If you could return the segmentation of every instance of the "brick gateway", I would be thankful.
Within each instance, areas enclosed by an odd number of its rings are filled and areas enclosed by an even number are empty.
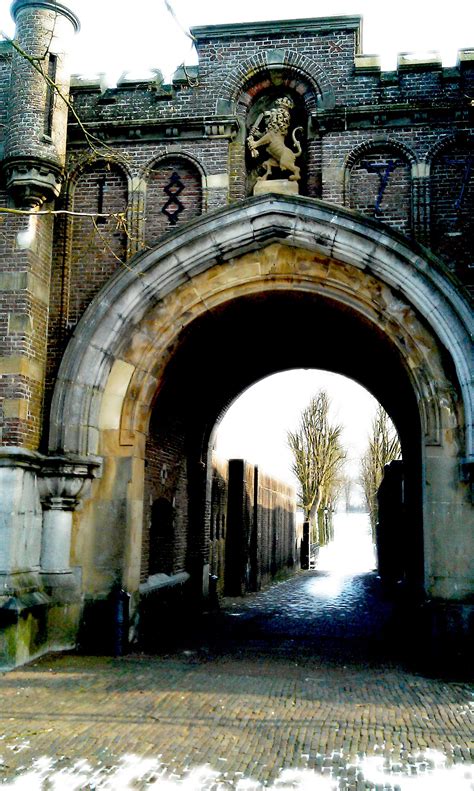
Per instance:
[[[472,52],[462,52],[456,70],[442,69],[436,60],[418,63],[402,57],[397,72],[387,74],[360,52],[360,18],[347,17],[196,29],[200,69],[177,75],[171,87],[157,80],[102,90],[99,83],[69,82],[66,53],[68,36],[78,23],[72,12],[47,0],[15,0],[18,41],[32,53],[46,50],[56,25],[50,69],[75,104],[67,128],[64,102],[51,95],[25,59],[3,44],[0,71],[8,113],[4,129],[1,205],[34,212],[7,215],[3,228],[1,392],[4,404],[1,454],[4,661],[13,665],[49,648],[72,646],[117,582],[129,591],[132,616],[139,606],[141,588],[150,577],[148,525],[150,503],[160,498],[173,505],[172,534],[163,572],[186,575],[193,598],[207,593],[212,477],[212,434],[221,414],[243,389],[264,375],[291,367],[321,367],[351,376],[368,388],[390,412],[401,437],[406,468],[407,536],[412,549],[405,560],[407,578],[433,602],[433,629],[459,635],[469,616],[472,507],[468,498],[472,451],[468,297],[473,190],[471,176]],[[303,127],[300,194],[252,194],[259,176],[246,145],[247,133],[282,91],[293,98],[294,124]],[[37,213],[50,207],[63,208],[70,214]]]

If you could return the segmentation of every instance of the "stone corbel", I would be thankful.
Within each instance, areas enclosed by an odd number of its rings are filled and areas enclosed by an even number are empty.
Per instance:
[[[64,173],[59,164],[32,157],[17,157],[5,160],[3,166],[6,188],[18,207],[33,210],[41,208],[44,202],[53,201],[59,196],[64,178]]]
[[[47,575],[70,574],[70,561],[72,518],[73,512],[78,509],[82,501],[87,495],[93,480],[101,475],[101,463],[99,459],[74,459],[58,456],[46,458],[42,465],[38,484],[43,513],[43,526],[40,564],[42,572]]]

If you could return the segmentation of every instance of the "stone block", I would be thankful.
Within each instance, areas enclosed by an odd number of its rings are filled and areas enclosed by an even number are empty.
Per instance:
[[[16,418],[25,421],[28,419],[28,413],[29,401],[25,399],[5,399],[3,403],[3,412],[5,418]]]
[[[33,332],[33,317],[27,314],[10,313],[8,317],[8,334],[19,334],[28,335]]]
[[[271,193],[287,195],[295,195],[299,194],[299,186],[297,181],[290,181],[286,179],[274,179],[272,180],[258,180],[254,187],[253,194],[256,196]]]

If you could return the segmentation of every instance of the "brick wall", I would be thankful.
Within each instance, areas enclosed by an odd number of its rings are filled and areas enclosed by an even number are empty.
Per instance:
[[[288,572],[299,565],[295,519],[296,505],[295,493],[291,487],[260,472],[258,468],[242,460],[230,460],[228,470],[227,518],[227,530],[225,548],[225,565],[221,572],[224,576],[223,588],[226,595],[241,595],[247,591],[258,590],[282,572]]]
[[[210,574],[217,576],[217,594],[239,595],[251,590],[257,590],[280,573],[298,567],[299,559],[295,520],[296,503],[294,490],[289,486],[259,472],[257,468],[241,460],[223,461],[214,457],[212,461],[212,477],[209,510],[209,535],[207,536]],[[160,416],[160,423],[167,426],[161,430],[152,429],[147,441],[144,522],[142,550],[142,582],[155,573],[173,574],[188,569],[187,561],[189,557],[188,514],[188,473],[186,464],[181,461],[183,439],[180,426]]]
[[[16,445],[34,449],[38,448],[42,431],[44,387],[44,374],[46,363],[46,343],[52,238],[52,219],[48,217],[31,218],[9,215],[2,224],[0,231],[0,369],[1,441],[2,445]],[[21,248],[18,244],[18,233],[29,230],[32,238],[29,248]],[[0,190],[0,206],[7,207],[11,204],[4,191]]]
[[[152,423],[147,441],[146,456],[143,531],[141,577],[143,582],[153,573],[173,574],[187,569],[188,533],[188,521],[187,463],[183,457],[184,433],[182,424],[167,417],[157,425]]]
[[[72,331],[85,310],[99,290],[120,267],[127,257],[127,235],[117,217],[102,218],[94,216],[68,216],[60,215],[55,218],[48,341],[48,354],[46,384],[46,402],[49,404],[59,364]],[[108,162],[99,162],[85,167],[69,187],[60,206],[86,215],[126,213],[128,200],[127,177],[118,165]]]
[[[349,206],[367,215],[381,220],[391,227],[409,236],[411,235],[411,172],[410,165],[400,157],[399,151],[387,149],[374,151],[369,150],[360,157],[350,170],[349,179]]]
[[[11,68],[12,54],[9,45],[0,41],[0,142],[4,141],[7,119],[7,115],[11,74]]]
[[[460,278],[466,284],[473,288],[474,258],[474,147],[456,145],[444,148],[433,162],[431,176],[431,212],[432,246],[434,250]]]
[[[205,190],[202,196],[203,212],[244,198],[252,189],[245,139],[253,112],[266,97],[286,90],[296,101],[298,118],[305,130],[301,193],[357,209],[426,244],[429,237],[447,261],[438,226],[429,232],[430,212],[424,209],[425,196],[411,182],[411,172],[417,163],[429,163],[439,142],[471,126],[469,98],[472,94],[473,71],[471,59],[462,57],[457,68],[443,69],[438,63],[403,64],[394,72],[360,68],[354,57],[359,48],[357,18],[326,25],[317,23],[291,28],[287,23],[264,26],[234,26],[196,31],[199,66],[189,78],[181,71],[170,87],[152,81],[120,86],[105,92],[83,85],[73,89],[76,110],[102,134],[128,162],[131,175],[146,173],[154,157],[189,156],[204,175],[228,174],[229,188]],[[167,227],[160,205],[162,185],[157,168],[151,168],[146,213],[151,215],[151,223],[143,240],[151,245]],[[451,265],[466,283],[469,277],[469,251],[457,243],[451,245]],[[380,197],[381,176],[372,169],[391,159],[395,165]],[[226,126],[225,117],[235,117],[237,124]],[[77,137],[72,123],[71,152]],[[379,211],[373,211],[379,195]],[[431,218],[441,212],[436,206]],[[436,174],[431,185],[435,192]],[[185,222],[185,211],[178,221]]]
[[[286,485],[259,471],[256,508],[257,530],[259,545],[259,568],[257,576],[257,586],[259,587],[271,581],[279,572],[297,567],[299,563],[295,518],[296,503],[294,490],[290,486]]]
[[[72,221],[70,279],[70,295],[67,320],[69,325],[74,325],[97,292],[120,267],[120,262],[125,261],[127,246],[126,234],[115,217],[93,219],[88,217],[74,217]],[[126,176],[117,165],[108,162],[97,166],[87,168],[79,178],[74,190],[73,209],[77,212],[97,212],[114,214],[125,213],[127,205],[127,183]]]
[[[209,556],[210,574],[217,577],[216,591],[219,595],[223,595],[224,591],[225,555],[225,548],[227,529],[228,485],[228,463],[217,458],[213,458],[211,497],[211,513],[210,517]]]

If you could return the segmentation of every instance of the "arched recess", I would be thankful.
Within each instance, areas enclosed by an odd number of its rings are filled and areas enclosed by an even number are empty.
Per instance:
[[[402,142],[390,137],[382,139],[370,139],[357,146],[347,157],[344,173],[344,204],[369,216],[378,218],[389,226],[410,238],[414,227],[413,215],[415,206],[413,192],[412,173],[417,163],[416,157],[412,150]]]
[[[202,213],[204,209],[205,189],[205,175],[201,164],[194,157],[179,152],[165,154],[147,165],[142,176],[146,185],[144,213],[145,217],[144,228],[146,247],[153,246],[157,240],[176,226],[188,222]]]
[[[318,108],[331,109],[335,104],[335,95],[333,87],[326,73],[319,64],[296,50],[286,49],[265,49],[239,63],[239,70],[234,69],[222,75],[220,102],[225,102],[235,112],[238,104],[250,104],[253,94],[247,90],[251,81],[261,82],[266,80],[269,85],[273,82],[273,75],[285,74],[295,91],[303,96],[308,111]]]
[[[472,240],[474,236],[474,135],[464,131],[460,131],[442,138],[430,151],[427,158],[430,178],[430,215],[431,247],[447,265],[472,291],[474,284],[472,271],[473,255]]]
[[[118,221],[118,215],[125,217],[128,213],[131,194],[132,176],[122,158],[106,152],[101,156],[89,152],[75,161],[62,195],[60,208],[67,211],[55,217],[53,255],[49,312],[47,370],[45,403],[49,404],[54,381],[67,340],[87,307],[104,284],[113,276],[127,256],[129,241],[124,227]]]
[[[104,477],[93,484],[92,495],[77,519],[74,561],[83,568],[85,590],[91,595],[108,589],[119,573],[129,591],[139,589],[145,446],[151,429],[169,453],[166,472],[177,470],[177,485],[184,487],[187,511],[181,517],[187,540],[182,562],[198,582],[206,568],[205,539],[208,474],[208,439],[224,404],[261,376],[286,367],[322,367],[352,376],[364,385],[384,404],[397,425],[408,460],[412,531],[424,545],[424,589],[429,595],[449,599],[467,596],[471,590],[466,566],[471,551],[467,487],[460,478],[460,461],[472,452],[472,409],[470,385],[470,310],[442,265],[424,250],[409,246],[402,237],[350,211],[310,199],[271,195],[253,199],[204,217],[174,233],[155,248],[134,258],[133,266],[114,278],[102,291],[78,327],[63,360],[52,405],[50,452],[73,456],[100,455],[104,460]]]
[[[264,50],[242,62],[238,71],[234,70],[223,75],[221,97],[217,100],[219,109],[236,115],[239,120],[239,134],[230,147],[230,170],[237,175],[231,181],[230,196],[232,201],[242,200],[247,194],[252,194],[256,175],[251,173],[256,163],[252,161],[246,143],[247,136],[258,115],[269,108],[276,99],[285,95],[290,96],[294,103],[291,130],[301,126],[302,130],[299,135],[303,153],[298,165],[303,165],[303,177],[299,184],[299,192],[314,197],[321,197],[321,142],[319,137],[311,132],[309,120],[318,108],[332,108],[335,103],[334,90],[324,70],[316,63],[302,54],[290,49]],[[286,143],[293,150],[297,147],[289,134]]]

